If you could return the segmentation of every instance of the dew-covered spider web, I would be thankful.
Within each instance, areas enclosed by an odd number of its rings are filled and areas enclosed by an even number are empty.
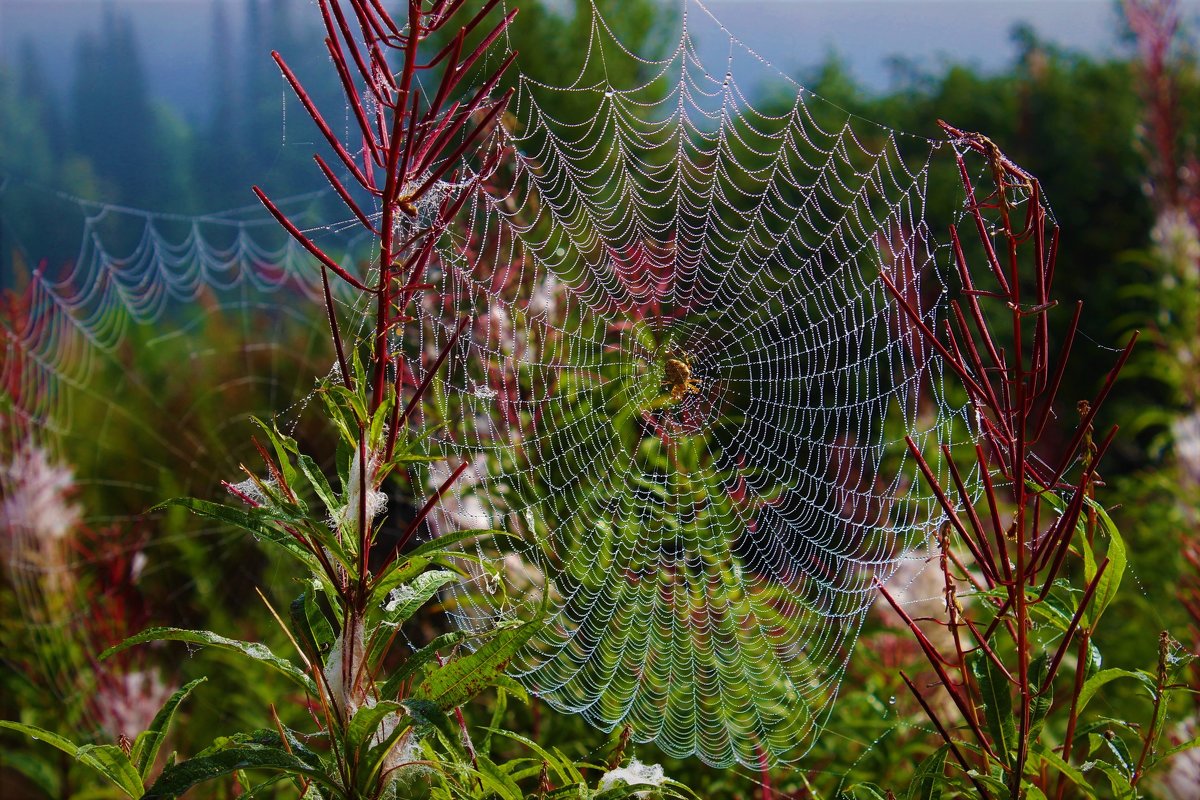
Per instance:
[[[34,206],[53,210],[58,241],[75,236],[80,245],[68,262],[40,261],[16,248],[16,270],[26,272],[20,292],[9,297],[0,331],[0,553],[24,626],[7,636],[6,663],[45,684],[64,700],[77,730],[107,741],[142,730],[174,687],[142,651],[100,664],[97,652],[154,623],[190,625],[235,617],[252,601],[254,585],[268,564],[240,534],[178,515],[146,513],[168,497],[188,495],[220,499],[219,479],[238,476],[240,462],[251,463],[249,415],[295,414],[333,358],[326,327],[316,313],[322,288],[306,254],[257,206],[193,217],[87,201],[7,176],[0,188],[0,227],[19,231],[20,211]],[[327,191],[284,201],[297,219],[322,218]]]
[[[436,384],[440,447],[471,463],[438,523],[446,527],[499,528],[521,535],[517,551],[486,568],[459,592],[456,621],[468,629],[485,629],[548,598],[549,623],[510,665],[511,672],[540,697],[605,729],[629,725],[634,738],[717,765],[791,762],[806,754],[832,707],[866,612],[903,556],[927,543],[942,520],[903,443],[908,435],[923,449],[945,437],[959,411],[944,398],[939,363],[880,279],[885,274],[936,329],[941,252],[926,221],[926,188],[936,144],[856,119],[794,84],[794,100],[777,112],[760,112],[739,87],[740,70],[765,66],[695,2],[685,4],[678,44],[661,60],[645,60],[624,48],[598,13],[578,77],[555,86],[521,77],[499,141],[513,156],[473,199],[455,245],[445,248],[439,282],[422,307],[423,348],[434,352],[464,316],[474,323]],[[729,59],[715,68],[698,61],[698,31],[729,41]],[[636,62],[635,81],[613,83],[614,61]]]
[[[696,0],[684,0],[676,43],[658,60],[626,50],[596,9],[577,74],[550,84],[524,76],[490,145],[508,151],[440,243],[438,268],[403,342],[416,381],[465,316],[472,323],[433,383],[434,400],[421,421],[437,427],[432,446],[450,458],[413,478],[428,491],[465,460],[470,466],[430,523],[432,536],[456,528],[500,528],[513,536],[476,548],[481,568],[444,600],[456,625],[479,632],[546,607],[547,623],[509,668],[532,693],[605,729],[629,725],[634,739],[718,765],[792,762],[805,755],[827,720],[869,607],[901,563],[919,563],[942,519],[903,442],[907,435],[925,452],[970,432],[973,422],[946,393],[939,362],[881,281],[885,274],[932,328],[940,321],[948,254],[936,236],[951,220],[929,222],[926,193],[932,169],[949,147],[856,118],[789,81],[732,36]],[[145,531],[163,558],[126,542],[124,570],[161,569],[161,582],[178,587],[178,619],[213,598],[240,608],[252,603],[249,586],[199,586],[179,574],[219,556],[239,575],[253,550],[228,531],[193,524],[185,535],[153,536],[162,517],[142,513],[167,496],[210,496],[250,458],[248,415],[277,416],[304,434],[301,410],[332,361],[315,263],[257,208],[189,218],[60,198],[81,218],[82,242],[72,267],[39,267],[22,307],[8,313],[3,366],[4,502],[66,482],[84,487],[61,507],[67,523]],[[31,526],[15,532],[5,556],[31,637],[61,644],[43,649],[62,661],[42,667],[65,694],[85,692],[70,676],[88,661],[73,644],[80,608],[63,608],[55,576],[115,555],[62,548]],[[351,270],[373,243],[343,234],[322,194],[293,199],[284,210]],[[787,103],[756,106],[741,88],[763,72],[787,86]],[[340,298],[345,332],[369,335],[350,295]],[[724,63],[701,64],[697,40],[728,42]],[[142,455],[134,464],[122,460],[131,440]],[[5,506],[9,526],[22,509]]]

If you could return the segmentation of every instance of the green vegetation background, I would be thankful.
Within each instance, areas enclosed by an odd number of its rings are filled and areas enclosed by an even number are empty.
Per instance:
[[[1100,423],[1123,425],[1105,476],[1116,520],[1131,548],[1133,578],[1098,641],[1108,666],[1143,666],[1152,661],[1159,629],[1185,637],[1189,619],[1176,598],[1187,565],[1179,554],[1195,497],[1180,497],[1169,433],[1171,420],[1189,410],[1188,367],[1169,358],[1171,332],[1191,300],[1163,290],[1164,266],[1148,255],[1156,213],[1146,192],[1148,153],[1142,129],[1145,110],[1137,66],[1130,57],[1100,58],[1059,50],[1027,30],[1016,30],[1018,56],[1005,71],[987,74],[956,64],[930,72],[897,63],[892,88],[874,93],[859,87],[836,56],[800,80],[814,92],[844,109],[903,131],[935,136],[937,118],[986,134],[1040,179],[1063,232],[1059,260],[1059,296],[1084,300],[1085,317],[1063,397],[1089,397],[1131,330],[1144,328],[1161,334],[1137,351]],[[14,182],[146,209],[190,214],[250,204],[249,184],[266,183],[277,196],[318,188],[310,160],[315,133],[300,113],[288,113],[286,147],[281,141],[280,77],[266,52],[320,52],[314,20],[284,3],[252,4],[239,42],[218,22],[213,34],[215,85],[208,120],[194,124],[151,98],[131,21],[110,11],[100,31],[48,53],[22,48],[15,67],[0,72],[0,175]],[[874,620],[868,625],[827,732],[805,764],[772,775],[774,789],[798,793],[807,781],[827,793],[848,775],[900,787],[933,741],[894,672],[895,660],[912,657]],[[207,628],[246,626],[253,589],[222,580],[234,563],[240,576],[261,574],[272,567],[250,544],[181,536],[157,553],[176,566],[153,572],[146,590],[163,616]],[[62,264],[77,253],[77,220],[62,220],[62,202],[48,193],[16,193],[10,189],[0,196],[0,284],[13,288],[36,260]],[[187,389],[201,381],[232,382],[240,371],[271,371],[278,385],[303,386],[320,357],[319,343],[294,348],[310,358],[241,359],[221,374],[196,376],[152,399],[146,387],[172,386],[170,349],[131,366],[140,372],[145,402],[196,412],[215,449],[227,448],[226,464],[236,464],[243,430],[229,427],[218,402],[197,411]],[[522,72],[551,82],[573,73],[587,26],[525,1],[514,32]],[[671,16],[650,0],[622,0],[608,17],[633,52],[654,53],[673,40]],[[149,450],[153,474],[141,477],[164,497],[192,492],[158,443],[112,425],[103,448],[106,458],[136,462]],[[762,776],[666,759],[647,746],[636,752],[707,797],[739,797],[757,791]],[[510,726],[582,756],[604,747],[610,738],[542,708],[513,711]],[[5,654],[0,717],[12,719],[34,707],[42,724],[55,717],[55,699],[22,673],[21,659]],[[220,690],[244,696],[238,715],[257,718],[263,696],[260,678],[230,674],[241,662],[221,660]],[[231,332],[213,324],[196,329],[219,350],[306,328],[258,323],[254,330]],[[341,104],[323,57],[299,60],[298,72],[321,104]],[[201,743],[236,723],[227,714],[198,706],[185,737]],[[1180,109],[1200,108],[1200,76],[1189,53],[1179,57]],[[68,97],[57,95],[45,78],[44,62],[48,59],[73,59],[75,77]],[[81,500],[91,515],[130,513],[119,492],[90,490]],[[784,88],[766,90],[764,110],[789,108],[794,99]],[[181,677],[215,673],[205,655],[180,666]],[[75,455],[82,473],[102,448],[82,441]],[[1127,708],[1139,700],[1109,697],[1113,716],[1145,712]],[[1185,120],[1183,148],[1194,147],[1200,114]],[[477,719],[486,724],[491,711],[480,704]],[[15,614],[11,596],[2,609]]]

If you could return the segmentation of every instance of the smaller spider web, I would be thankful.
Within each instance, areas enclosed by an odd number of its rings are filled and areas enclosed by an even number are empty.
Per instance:
[[[130,708],[157,711],[159,680],[137,650],[122,665],[92,663],[93,655],[153,622],[197,627],[246,602],[264,561],[242,537],[226,528],[146,510],[172,496],[220,497],[220,480],[238,480],[240,463],[252,464],[250,414],[266,420],[281,412],[298,426],[315,377],[326,373],[334,359],[324,316],[319,310],[323,290],[311,259],[259,205],[204,215],[180,215],[99,203],[8,177],[0,199],[8,229],[19,230],[26,205],[53,208],[60,240],[75,234],[80,245],[66,266],[38,262],[5,310],[0,367],[0,549],[22,621],[12,641],[14,660],[84,715],[84,728],[106,739],[134,732]],[[300,220],[328,218],[329,191],[282,199],[283,207]],[[196,559],[221,566],[227,582],[212,586],[187,566]],[[361,243],[332,229],[317,227],[310,231],[352,254]],[[148,596],[154,599],[153,615],[139,606]]]
[[[940,362],[880,279],[885,274],[935,330],[943,310],[938,278],[946,255],[926,221],[926,187],[938,144],[858,120],[799,87],[792,102],[776,110],[759,109],[743,95],[735,73],[766,64],[725,32],[700,3],[687,3],[677,45],[661,60],[643,60],[623,47],[593,7],[590,42],[578,78],[562,87],[522,77],[495,146],[511,149],[512,158],[475,193],[420,310],[421,351],[435,354],[465,316],[473,322],[434,384],[438,448],[471,465],[433,520],[434,534],[450,529],[499,527],[521,535],[517,552],[458,588],[450,608],[458,625],[480,631],[547,600],[551,617],[509,668],[536,695],[605,729],[629,725],[635,739],[716,765],[793,762],[807,753],[829,714],[867,610],[902,559],[927,546],[943,520],[936,501],[920,483],[904,437],[925,451],[969,434],[971,421],[945,390]],[[729,63],[714,75],[699,61],[694,43],[698,28],[729,38]],[[619,60],[636,62],[637,80],[614,86],[608,77]],[[450,463],[429,471],[430,486],[450,473]],[[480,545],[475,555],[493,565],[500,554]]]

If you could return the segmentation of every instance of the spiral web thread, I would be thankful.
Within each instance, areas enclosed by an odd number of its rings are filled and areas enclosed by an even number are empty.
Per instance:
[[[878,277],[884,272],[917,307],[943,255],[925,222],[925,187],[936,144],[854,119],[797,86],[795,102],[778,116],[758,111],[741,92],[734,71],[766,63],[731,37],[699,3],[686,3],[679,43],[662,61],[645,61],[623,48],[593,6],[591,38],[578,78],[562,87],[521,79],[498,145],[512,148],[510,168],[489,178],[468,209],[461,240],[444,249],[440,282],[422,306],[423,349],[433,353],[465,315],[474,323],[436,385],[441,449],[471,463],[434,527],[504,528],[524,542],[502,562],[484,545],[476,553],[488,566],[458,589],[452,612],[460,626],[482,631],[549,596],[549,621],[509,668],[534,694],[605,729],[629,725],[634,738],[717,765],[794,762],[808,751],[829,714],[866,612],[900,561],[927,544],[942,518],[904,447],[906,434],[925,449],[969,428],[960,410],[943,397],[940,366]],[[695,29],[705,26],[731,43],[727,68],[713,75],[696,58]],[[612,59],[639,59],[637,85],[610,85],[605,77]],[[545,110],[551,98],[577,115],[554,117]],[[936,328],[939,303],[932,301],[927,321]]]

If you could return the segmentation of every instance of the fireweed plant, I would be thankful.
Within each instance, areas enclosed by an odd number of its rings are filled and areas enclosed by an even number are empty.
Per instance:
[[[328,51],[361,136],[362,149],[354,153],[341,143],[282,56],[272,53],[276,63],[353,181],[350,189],[319,154],[316,164],[359,223],[378,243],[377,261],[362,279],[343,267],[291,221],[257,186],[253,191],[283,228],[315,258],[321,268],[326,312],[337,354],[337,369],[317,390],[337,437],[337,489],[295,439],[264,422],[254,443],[265,467],[239,483],[223,484],[235,501],[228,506],[188,497],[167,502],[243,530],[293,557],[310,577],[285,615],[266,605],[295,648],[295,659],[281,658],[260,642],[234,640],[209,631],[151,627],[105,652],[105,659],[142,643],[167,640],[234,651],[283,676],[299,691],[314,728],[306,732],[287,727],[272,705],[268,727],[221,738],[189,759],[168,758],[157,778],[159,752],[177,708],[204,679],[186,684],[170,698],[145,732],[113,744],[77,745],[48,731],[12,722],[0,723],[57,747],[98,772],[129,797],[177,797],[203,782],[232,775],[240,791],[354,800],[404,796],[573,797],[688,796],[687,789],[635,761],[623,767],[624,739],[600,766],[573,761],[557,751],[500,728],[508,697],[525,698],[525,690],[503,674],[507,662],[542,623],[542,615],[499,623],[487,635],[447,632],[401,658],[394,647],[402,626],[446,585],[458,579],[465,556],[455,544],[504,532],[460,529],[405,550],[468,464],[454,467],[393,542],[378,540],[387,495],[380,488],[394,471],[444,458],[424,445],[429,432],[414,425],[432,379],[470,321],[466,318],[423,371],[410,369],[402,349],[411,305],[429,285],[425,279],[462,205],[504,154],[485,145],[510,96],[493,94],[515,53],[491,68],[487,56],[516,13],[494,20],[498,0],[467,13],[461,0],[409,0],[406,19],[395,20],[378,0],[319,0]],[[371,332],[361,344],[342,336],[335,294],[357,295],[351,307],[368,309]],[[480,692],[494,688],[498,694],[490,727],[473,738],[461,707]],[[533,753],[496,764],[490,759],[492,742],[505,739]],[[596,772],[593,789],[582,769]]]
[[[980,439],[971,453],[922,453],[910,439],[909,447],[948,520],[938,541],[945,614],[936,619],[912,617],[883,585],[879,591],[908,626],[932,670],[927,681],[900,674],[944,744],[916,770],[910,797],[939,796],[946,788],[981,797],[1137,797],[1147,772],[1173,754],[1200,742],[1161,747],[1168,709],[1174,696],[1189,691],[1185,679],[1192,656],[1165,632],[1160,635],[1157,662],[1151,670],[1104,668],[1094,637],[1100,618],[1114,600],[1126,569],[1127,553],[1122,537],[1094,495],[1103,482],[1098,468],[1117,430],[1094,436],[1095,417],[1134,347],[1136,332],[1117,358],[1094,399],[1076,401],[1077,424],[1061,438],[1048,435],[1051,419],[1062,412],[1059,399],[1065,365],[1080,321],[1081,303],[1073,309],[1060,352],[1052,357],[1050,339],[1058,229],[1048,215],[1037,180],[1006,157],[988,138],[940,123],[955,146],[966,203],[963,236],[956,226],[950,231],[960,285],[945,330],[932,331],[902,292],[882,277],[925,341],[939,352],[975,410]],[[1138,724],[1086,712],[1107,684],[1131,680],[1149,700],[1149,718]],[[982,156],[991,192],[978,195],[966,158]],[[977,286],[968,265],[971,256],[984,259],[989,286]],[[983,480],[979,497],[972,496],[963,477],[972,470]],[[930,622],[945,627],[948,637],[927,634]]]

